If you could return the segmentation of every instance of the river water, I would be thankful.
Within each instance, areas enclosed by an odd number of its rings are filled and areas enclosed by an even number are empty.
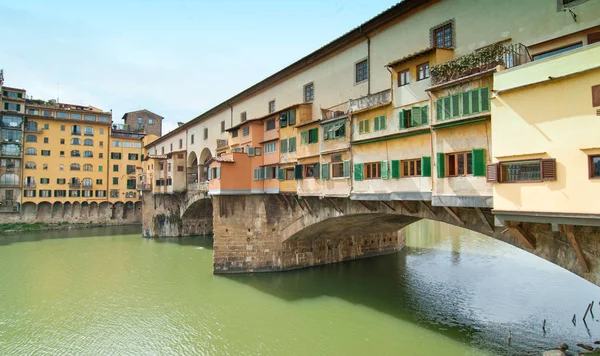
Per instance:
[[[136,354],[279,355],[539,355],[541,350],[566,342],[573,348],[576,343],[600,339],[600,323],[588,317],[587,327],[580,321],[588,303],[600,299],[599,288],[547,262],[511,246],[466,230],[438,223],[421,221],[409,227],[406,249],[397,254],[283,273],[219,276],[212,275],[212,240],[207,237],[183,239],[142,239],[138,227],[100,228],[0,236],[0,355],[119,355]],[[575,312],[578,320],[575,327],[570,321]],[[510,348],[506,343],[509,330],[512,336]],[[546,334],[542,330],[543,319],[547,319]]]

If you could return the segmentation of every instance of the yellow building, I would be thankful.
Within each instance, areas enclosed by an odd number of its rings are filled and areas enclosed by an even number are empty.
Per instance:
[[[120,202],[131,203],[139,200],[137,188],[139,177],[142,173],[142,164],[144,157],[144,151],[143,142],[144,134],[140,132],[135,132],[113,128],[110,134],[110,144],[108,150],[108,177],[107,188],[109,191],[109,200],[111,203]]]
[[[28,100],[24,133],[24,155],[23,172],[24,180],[23,203],[58,202],[99,202],[107,200],[108,178],[108,150],[111,119],[111,114],[94,107]]]
[[[533,222],[542,221],[563,224],[600,225],[600,204],[596,198],[600,193],[600,42],[573,51],[537,60],[525,65],[494,74],[495,95],[492,101],[492,135],[494,163],[487,167],[488,179],[493,183],[494,212],[501,220]]]

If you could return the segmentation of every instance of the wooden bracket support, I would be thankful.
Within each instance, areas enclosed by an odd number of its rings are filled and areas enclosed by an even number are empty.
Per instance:
[[[343,214],[343,211],[335,204],[331,198],[327,197],[326,199],[328,202],[338,213]]]
[[[475,207],[476,212],[479,217],[485,225],[489,230],[489,231],[493,233],[494,232],[494,228],[493,226],[486,217],[484,213],[481,208],[477,207]]]
[[[568,239],[578,258],[579,262],[583,269],[585,273],[589,273],[590,271],[589,267],[587,263],[580,247],[575,237],[574,229],[574,225],[562,225],[563,228],[567,235]]]
[[[532,249],[536,249],[536,240],[522,225],[509,222],[508,221],[505,225],[508,229],[520,242],[525,248]]]
[[[400,200],[399,202],[403,209],[405,209],[408,213],[413,214],[417,213],[416,212],[408,203],[408,202]]]
[[[437,218],[437,216],[433,210],[426,202],[422,201],[420,201],[420,205],[424,207],[430,214]]]
[[[273,194],[273,195],[283,209],[287,210],[287,207],[285,203],[279,196],[279,194]]]
[[[283,199],[285,200],[290,207],[293,212],[294,210],[293,205],[289,199],[286,194],[282,194]]]
[[[359,200],[356,201],[358,202],[371,212],[376,210],[377,209],[370,204],[365,201]]]
[[[451,207],[443,206],[443,207],[448,213],[450,215],[455,219],[460,226],[464,226],[465,224],[466,223],[462,220],[460,218],[454,211]]]
[[[300,201],[297,197],[296,195],[292,195],[293,198],[303,211],[305,210],[304,206],[300,203]]]
[[[316,216],[317,216],[312,209],[308,203],[309,202],[305,199],[300,199],[304,202],[305,206],[311,215]]]
[[[381,203],[391,210],[395,212],[396,211],[393,206],[389,203],[384,201],[380,201]]]

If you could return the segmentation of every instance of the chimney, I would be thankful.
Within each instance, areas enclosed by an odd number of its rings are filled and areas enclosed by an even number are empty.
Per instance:
[[[178,127],[180,127],[185,124],[182,122],[177,122]]]

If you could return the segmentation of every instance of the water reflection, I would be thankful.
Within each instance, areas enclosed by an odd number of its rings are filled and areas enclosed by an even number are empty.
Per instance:
[[[141,225],[107,226],[95,227],[87,227],[58,230],[37,231],[27,232],[13,232],[0,235],[0,246],[24,242],[33,242],[52,239],[71,238],[88,238],[105,236],[124,235],[140,235]]]

